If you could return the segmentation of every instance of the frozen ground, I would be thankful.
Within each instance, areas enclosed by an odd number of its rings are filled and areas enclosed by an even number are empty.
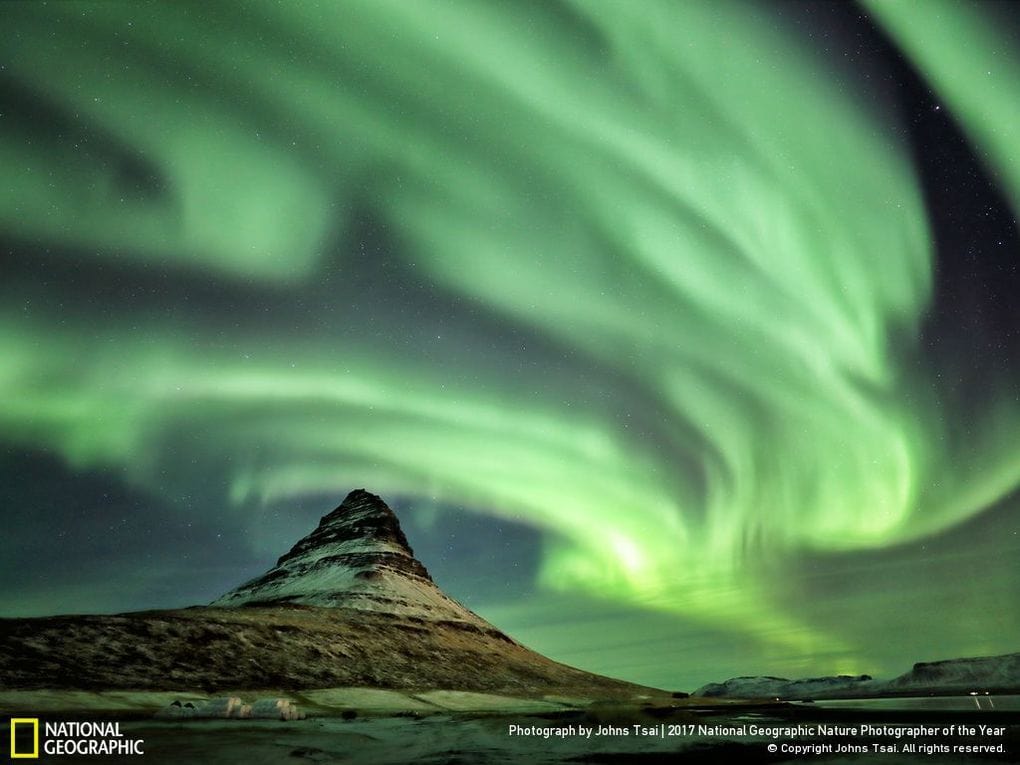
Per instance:
[[[376,765],[419,763],[426,765],[596,763],[635,765],[658,763],[810,762],[815,763],[1020,763],[1020,711],[893,708],[828,709],[809,704],[758,706],[729,703],[711,707],[699,706],[699,700],[679,700],[668,706],[599,702],[582,709],[570,707],[570,699],[517,699],[488,694],[441,691],[417,693],[351,688],[306,692],[297,699],[314,716],[298,721],[205,720],[201,721],[158,721],[137,716],[143,708],[165,700],[150,694],[95,698],[90,703],[108,706],[118,698],[123,709],[73,715],[120,720],[124,737],[144,739],[144,762],[157,765],[187,763],[266,765],[284,763],[334,763]],[[998,734],[911,734],[916,725],[940,730],[959,725],[992,727]],[[922,749],[948,745],[998,745],[1002,751],[978,755]],[[864,725],[881,726],[885,733],[847,734],[847,730]],[[64,714],[39,710],[41,719],[60,720]],[[128,762],[127,758],[89,758],[89,762]],[[511,725],[530,730],[530,735],[511,735]],[[832,747],[828,750],[794,751],[793,747]],[[865,752],[840,751],[848,745],[867,748]],[[799,729],[814,731],[794,734],[769,732]],[[822,733],[821,724],[838,732]],[[873,748],[877,745],[893,748],[882,751]],[[541,729],[558,729],[548,736]]]

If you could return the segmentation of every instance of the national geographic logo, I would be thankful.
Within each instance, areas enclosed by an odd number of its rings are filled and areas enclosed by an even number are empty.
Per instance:
[[[44,722],[41,736],[39,718],[11,718],[10,723],[10,759],[38,759],[41,751],[47,755],[96,756],[144,755],[144,740],[128,738],[120,731],[120,722],[96,722],[82,721]]]
[[[39,755],[39,718],[11,718],[10,723],[10,758],[15,759],[37,759]],[[31,747],[28,751],[23,743],[19,747],[18,734],[19,727],[27,734],[31,727]]]

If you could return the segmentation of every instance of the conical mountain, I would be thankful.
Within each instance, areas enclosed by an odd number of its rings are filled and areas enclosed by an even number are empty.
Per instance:
[[[445,594],[435,585],[426,569],[415,557],[396,516],[381,498],[361,488],[349,493],[339,507],[322,517],[317,528],[300,540],[266,573],[225,594],[214,602],[214,606],[241,606],[294,604],[359,609],[430,620],[463,621],[494,630],[492,626]]]

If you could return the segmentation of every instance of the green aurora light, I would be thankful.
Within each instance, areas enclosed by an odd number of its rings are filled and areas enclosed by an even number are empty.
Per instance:
[[[556,657],[574,658],[564,632],[543,632],[534,614],[573,608],[579,622],[619,607],[738,637],[763,666],[794,665],[831,672],[870,669],[867,641],[787,599],[799,560],[875,553],[937,536],[979,515],[1015,489],[1020,475],[1015,377],[987,381],[994,394],[965,411],[947,393],[917,340],[932,302],[933,250],[919,181],[889,106],[756,6],[723,2],[609,2],[527,5],[374,0],[370,2],[217,4],[7,3],[2,10],[4,76],[69,118],[52,136],[9,113],[0,132],[0,224],[10,239],[33,246],[44,268],[67,271],[80,259],[116,274],[158,272],[299,304],[284,316],[206,316],[183,305],[167,312],[137,299],[128,311],[92,305],[65,316],[39,281],[15,280],[0,311],[0,432],[7,443],[58,454],[76,469],[109,469],[152,493],[197,491],[195,473],[219,472],[238,524],[251,524],[255,549],[276,554],[287,541],[258,533],[259,507],[363,485],[383,495],[419,496],[529,524],[544,532],[539,596],[531,605],[496,603],[478,610]],[[1018,201],[1016,66],[986,82],[967,64],[969,51],[993,33],[975,29],[976,6],[943,2],[938,23],[916,23],[916,3],[867,3],[951,103]],[[434,318],[380,311],[369,325],[342,305],[368,256],[346,245],[366,211],[388,231],[388,258],[440,300],[485,318],[428,333]],[[535,367],[502,364],[490,323],[550,350]],[[652,681],[648,667],[609,649],[584,666]],[[991,620],[960,651],[1002,649]],[[124,173],[125,157],[160,182]],[[319,290],[328,273],[338,309]],[[627,627],[595,627],[618,640]]]

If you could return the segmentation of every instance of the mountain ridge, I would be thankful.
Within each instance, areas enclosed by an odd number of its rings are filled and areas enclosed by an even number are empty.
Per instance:
[[[386,612],[430,620],[464,622],[488,631],[503,633],[438,588],[424,565],[416,558],[395,514],[380,497],[363,489],[355,489],[349,493],[338,507],[321,518],[318,526],[295,543],[267,572],[246,582],[213,601],[212,607],[267,606],[286,604],[347,608]]]

